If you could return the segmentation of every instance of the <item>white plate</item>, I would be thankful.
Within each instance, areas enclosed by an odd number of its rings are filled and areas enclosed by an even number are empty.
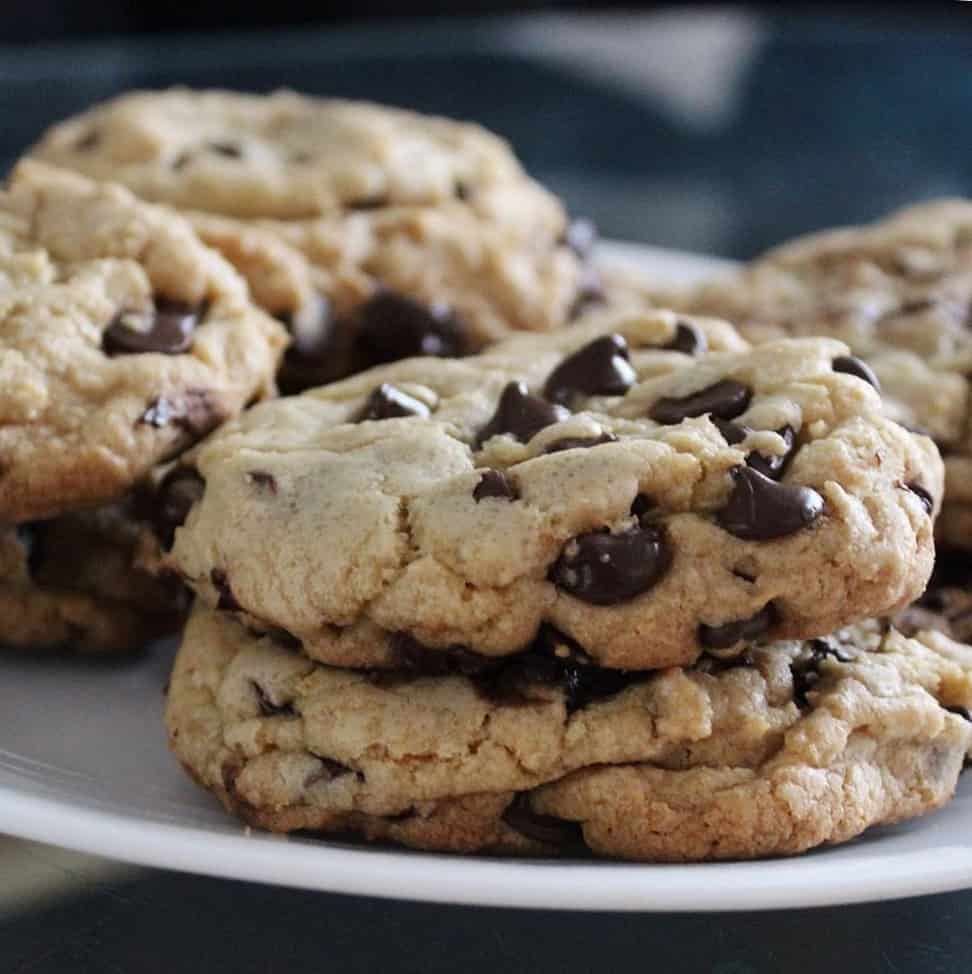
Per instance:
[[[972,885],[972,773],[949,808],[914,824],[874,831],[856,842],[789,860],[686,866],[467,858],[380,849],[342,843],[245,833],[207,794],[193,786],[167,752],[161,725],[162,693],[173,651],[170,644],[136,660],[108,663],[0,656],[0,832],[139,864],[336,892],[484,905],[605,910],[702,910],[800,907],[880,899],[943,891]],[[682,283],[721,264],[707,259],[632,247],[611,247],[611,256],[636,261],[669,281]]]

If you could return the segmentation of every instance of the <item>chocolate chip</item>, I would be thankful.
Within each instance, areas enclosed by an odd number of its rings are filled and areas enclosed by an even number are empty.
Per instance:
[[[696,324],[685,321],[677,321],[674,338],[663,348],[680,352],[684,354],[696,357],[703,355],[707,349],[707,339],[705,334]]]
[[[276,478],[269,472],[256,470],[248,472],[246,476],[249,481],[259,487],[265,489],[270,493],[275,495],[278,491],[278,484]]]
[[[748,619],[738,620],[715,626],[700,624],[698,634],[701,645],[707,649],[716,650],[728,649],[740,641],[757,639],[767,633],[776,621],[776,611],[769,602],[764,608]]]
[[[662,529],[654,526],[639,526],[618,534],[596,531],[581,535],[569,541],[550,571],[550,579],[561,589],[581,600],[595,605],[613,605],[629,600],[645,592],[658,582],[671,564],[672,553]]]
[[[903,302],[895,313],[908,315],[922,313],[931,310],[935,307],[935,303],[932,299],[926,298],[919,298]]]
[[[922,485],[915,483],[910,483],[905,485],[906,489],[915,494],[921,503],[928,515],[932,515],[934,508],[934,501],[932,495]]]
[[[839,356],[833,360],[832,366],[835,372],[853,375],[868,383],[877,391],[881,391],[880,383],[872,369],[859,358],[852,356]]]
[[[497,498],[512,501],[517,499],[518,495],[514,487],[502,471],[494,469],[484,471],[473,492],[473,498],[477,503],[488,498]]]
[[[752,431],[750,427],[727,420],[721,419],[715,416],[710,416],[710,420],[718,429],[726,441],[728,445],[735,445],[743,441]]]
[[[526,837],[545,844],[560,846],[583,845],[583,831],[579,823],[537,813],[531,807],[528,794],[521,792],[516,795],[500,817],[510,828]]]
[[[260,710],[261,716],[266,717],[286,716],[290,717],[297,716],[292,703],[275,703],[267,692],[261,685],[254,680],[249,681],[255,693]]]
[[[585,449],[609,443],[617,442],[618,438],[613,434],[605,432],[597,436],[587,437],[567,437],[553,441],[544,448],[544,454],[550,454],[573,449]]]
[[[785,450],[784,454],[768,455],[753,451],[748,454],[746,460],[747,465],[766,477],[776,480],[782,475],[784,469],[792,455],[795,441],[795,435],[793,429],[788,425],[777,431],[778,435],[784,440]]]
[[[809,706],[808,694],[820,680],[819,667],[826,658],[831,657],[843,663],[851,662],[853,658],[842,650],[822,639],[814,639],[811,643],[811,652],[808,656],[791,665],[794,699],[798,706],[803,709]]]
[[[724,530],[737,537],[746,540],[767,540],[787,536],[813,523],[824,510],[824,500],[819,493],[808,487],[778,483],[749,467],[736,467],[731,474],[736,482],[726,504],[717,514],[717,521]]]
[[[477,448],[493,436],[506,433],[513,435],[518,441],[526,443],[542,429],[568,418],[571,412],[562,406],[550,403],[544,399],[529,393],[524,382],[511,382],[503,389],[495,412],[489,421],[478,433],[476,439]]]
[[[591,257],[598,238],[598,231],[594,222],[585,218],[577,218],[570,221],[564,233],[562,243],[572,251],[582,261],[588,261]]]
[[[184,524],[193,505],[202,497],[206,483],[193,467],[176,467],[166,474],[156,491],[154,507],[151,518],[155,532],[165,548],[171,548],[176,529]]]
[[[650,417],[657,422],[668,425],[678,423],[687,418],[697,417],[707,414],[725,420],[733,419],[747,409],[752,397],[751,390],[740,382],[730,379],[724,379],[695,393],[679,398],[664,397],[658,400],[649,413]]]
[[[577,398],[587,395],[624,395],[638,377],[630,363],[627,343],[621,334],[612,334],[599,337],[581,348],[568,357],[551,373],[544,387],[544,395],[548,400],[570,407]]]
[[[240,159],[243,155],[243,151],[241,147],[235,143],[216,140],[211,140],[206,143],[206,148],[210,151],[226,158],[235,159]]]
[[[444,305],[427,306],[407,297],[388,291],[380,291],[365,302],[355,311],[356,334],[354,346],[354,355],[360,368],[416,356],[452,357],[461,355],[468,351],[465,330],[459,317]]]
[[[88,151],[97,147],[101,140],[101,134],[95,129],[90,129],[79,137],[74,145],[75,150],[80,151]]]
[[[462,202],[468,202],[470,199],[472,194],[470,189],[464,181],[460,180],[456,180],[453,189],[453,193],[456,199]]]
[[[389,202],[388,197],[383,195],[368,197],[348,202],[347,207],[352,210],[365,211],[379,209],[387,206]]]
[[[352,422],[374,421],[411,416],[428,417],[431,413],[429,407],[423,402],[388,383],[383,383],[372,391],[361,410],[353,417]]]
[[[203,309],[182,302],[156,298],[154,311],[146,314],[133,311],[120,311],[103,334],[102,344],[105,352],[110,356],[126,354],[155,353],[170,355],[185,353],[192,346],[194,330],[203,314]]]
[[[237,601],[231,589],[228,578],[225,572],[219,569],[215,568],[210,571],[210,579],[218,594],[217,609],[229,611],[240,611],[242,607]]]
[[[945,708],[947,712],[961,717],[968,722],[972,722],[972,711],[963,706],[950,706]]]
[[[651,517],[657,510],[657,505],[654,499],[647,494],[639,493],[635,498],[631,505],[630,512],[644,526]]]
[[[171,425],[182,429],[196,437],[201,436],[218,426],[223,417],[223,410],[213,399],[210,391],[199,389],[188,389],[178,397],[160,396],[150,402],[139,418],[138,423],[161,429]]]
[[[788,425],[775,432],[784,440],[785,452],[780,455],[768,455],[753,451],[746,456],[747,465],[765,476],[775,479],[779,478],[792,454],[795,438],[793,429]],[[718,428],[728,445],[735,445],[741,442],[753,431],[750,427],[715,417],[710,417],[710,421]]]

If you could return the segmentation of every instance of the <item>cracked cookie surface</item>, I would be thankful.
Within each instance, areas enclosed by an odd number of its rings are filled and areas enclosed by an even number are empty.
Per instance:
[[[721,279],[673,299],[679,308],[729,318],[750,341],[758,342],[786,335],[829,335],[844,341],[869,364],[879,378],[891,416],[932,436],[940,446],[946,462],[946,495],[939,527],[943,541],[972,547],[972,435],[969,385],[972,368],[972,201],[946,200],[908,207],[873,225],[822,232],[782,245],[750,264],[737,276]]]
[[[187,223],[171,212],[139,202],[123,187],[101,185],[32,161],[19,165],[0,197],[0,518],[7,523],[52,516],[81,507],[118,500],[159,461],[171,456],[269,391],[286,336],[280,325],[250,303],[245,283],[218,254],[201,243]]]
[[[71,649],[86,653],[140,652],[146,641],[174,632],[182,621],[189,601],[188,594],[176,578],[155,578],[139,565],[142,528],[129,501],[0,530],[0,646],[17,650]]]
[[[586,226],[569,228],[559,201],[525,174],[506,141],[478,126],[362,102],[307,97],[283,90],[267,96],[176,89],[125,95],[51,128],[31,154],[95,178],[119,181],[144,198],[184,209],[206,241],[219,249],[242,271],[261,305],[290,323],[295,339],[283,376],[291,390],[317,384],[383,361],[425,351],[445,355],[469,353],[515,329],[548,330],[564,323],[578,307],[602,295],[589,259],[593,238]],[[380,292],[397,297],[405,306],[372,308],[368,301]]]
[[[884,418],[878,393],[854,372],[845,346],[828,339],[784,341],[746,351],[724,323],[660,313],[611,316],[550,336],[517,336],[479,357],[456,361],[408,360],[292,398],[259,406],[212,437],[187,459],[201,496],[184,514],[168,561],[209,605],[241,613],[253,627],[285,629],[319,660],[345,666],[396,666],[395,641],[403,632],[429,648],[498,656],[519,652],[546,622],[573,639],[601,666],[637,669],[692,663],[703,650],[731,655],[753,637],[812,637],[907,604],[921,593],[932,566],[932,518],[941,496],[941,464],[932,442]]]
[[[868,622],[822,640],[748,645],[744,656],[730,662],[707,658],[694,667],[605,679],[605,672],[586,665],[558,635],[522,655],[469,675],[465,659],[442,669],[440,657],[419,654],[408,671],[354,671],[321,665],[272,637],[254,634],[226,615],[197,606],[186,631],[170,685],[166,717],[171,747],[193,777],[250,824],[279,831],[357,832],[422,848],[527,853],[575,853],[585,845],[602,855],[661,860],[739,858],[798,852],[817,844],[847,840],[870,826],[934,810],[950,797],[972,740],[972,724],[957,711],[972,705],[972,649],[931,632],[909,640],[887,626]]]

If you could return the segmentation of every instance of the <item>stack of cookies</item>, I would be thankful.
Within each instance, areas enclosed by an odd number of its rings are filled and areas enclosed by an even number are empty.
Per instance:
[[[351,833],[426,849],[686,861],[791,854],[938,808],[950,798],[972,742],[972,648],[959,641],[970,600],[959,576],[926,594],[946,476],[934,439],[960,454],[967,432],[965,341],[952,323],[972,245],[959,205],[915,211],[888,226],[773,254],[732,281],[665,297],[678,311],[650,308],[647,287],[602,279],[590,263],[592,228],[567,222],[559,202],[525,175],[503,142],[473,126],[346,102],[179,91],[125,97],[54,128],[11,176],[0,225],[1,361],[6,372],[0,489],[13,557],[1,585],[23,608],[2,614],[8,642],[109,645],[111,623],[24,633],[17,620],[88,586],[100,620],[111,600],[148,634],[173,625],[182,584],[195,595],[168,690],[166,720],[172,749],[191,775],[247,823],[280,832]],[[960,545],[965,500],[950,466],[943,538]],[[910,313],[936,320],[935,336],[895,325]],[[128,531],[128,546],[112,544],[113,518]]]

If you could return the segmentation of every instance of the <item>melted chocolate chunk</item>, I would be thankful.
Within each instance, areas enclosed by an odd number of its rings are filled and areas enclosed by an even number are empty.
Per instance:
[[[219,425],[222,418],[222,411],[214,401],[208,390],[188,389],[179,397],[159,397],[151,401],[137,422],[161,429],[171,425],[182,429],[196,437],[204,435]]]
[[[644,674],[631,673],[597,666],[576,642],[549,625],[543,625],[528,650],[500,661],[479,676],[480,692],[491,699],[506,703],[523,700],[530,702],[532,687],[559,687],[563,692],[566,712],[571,714],[593,701],[613,696],[633,683],[645,678]]]
[[[727,420],[721,419],[715,416],[710,416],[710,421],[715,425],[722,435],[728,445],[735,445],[743,441],[752,431],[750,427]]]
[[[753,451],[748,454],[746,460],[747,465],[759,473],[774,480],[779,479],[792,455],[795,441],[795,435],[793,429],[788,425],[777,431],[784,441],[786,451],[780,455],[768,455]]]
[[[521,792],[516,795],[501,815],[502,819],[509,827],[530,839],[550,845],[563,846],[583,845],[583,832],[579,823],[537,813],[533,810],[527,793]]]
[[[791,667],[793,686],[794,700],[801,709],[806,709],[809,705],[808,694],[820,680],[819,666],[828,656],[844,663],[851,662],[853,658],[842,650],[822,639],[814,639],[811,643],[811,652],[807,657],[795,663]]]
[[[642,493],[637,495],[632,503],[630,510],[631,514],[644,526],[647,524],[651,517],[657,510],[657,505],[654,499],[648,495]]]
[[[193,333],[204,313],[204,309],[181,302],[156,298],[154,311],[147,314],[124,310],[119,312],[103,334],[102,343],[104,351],[110,356],[129,354],[154,353],[171,355],[184,353],[192,347]]]
[[[700,624],[698,634],[701,645],[706,649],[717,650],[727,649],[744,640],[754,640],[766,634],[776,621],[776,612],[770,602],[764,608],[748,619],[738,620],[715,626]]]
[[[813,523],[823,513],[824,501],[821,495],[811,488],[779,483],[748,467],[737,467],[732,472],[735,484],[726,504],[717,514],[717,521],[724,530],[744,540],[767,540],[787,536]]]
[[[544,448],[544,454],[550,454],[573,449],[584,449],[618,441],[617,437],[610,433],[605,432],[597,436],[587,437],[567,437],[553,441]]]
[[[46,522],[39,521],[18,524],[15,529],[17,539],[24,550],[29,577],[36,581],[46,557]]]
[[[323,296],[318,296],[314,302],[297,313],[281,317],[293,337],[287,352],[288,363],[300,366],[329,364],[334,352],[336,325],[333,309],[331,302]]]
[[[676,424],[687,418],[693,418],[707,414],[725,420],[734,419],[747,409],[752,397],[751,390],[741,383],[731,379],[724,379],[695,393],[679,398],[661,398],[654,405],[649,413],[650,417],[657,422],[668,425]]]
[[[551,373],[544,387],[544,395],[548,400],[569,407],[580,397],[592,395],[622,396],[636,380],[637,376],[630,363],[627,343],[621,334],[611,334],[597,338],[568,357]]]
[[[550,569],[549,577],[557,587],[583,601],[598,605],[612,605],[630,600],[653,587],[664,575],[672,562],[672,552],[662,529],[654,526],[639,526],[618,534],[600,531],[583,534],[569,541],[558,559]]]
[[[217,609],[228,611],[240,611],[242,607],[237,601],[231,589],[227,574],[222,570],[215,568],[210,571],[210,579],[218,594]]]
[[[261,717],[271,717],[282,716],[293,717],[297,715],[291,702],[279,704],[275,703],[261,685],[251,678],[250,683],[255,693],[260,710]]]
[[[190,467],[174,467],[162,480],[156,492],[154,507],[151,518],[155,532],[166,549],[171,548],[176,529],[183,525],[193,505],[202,497],[205,487],[205,482],[195,469]]]
[[[394,634],[391,641],[391,651],[394,657],[396,670],[403,671],[410,675],[433,676],[460,675],[470,677],[477,676],[497,666],[497,661],[471,652],[463,647],[457,646],[444,649],[433,649],[423,645],[408,633],[400,632]],[[379,671],[371,675],[380,682],[386,675],[396,679],[398,674]]]
[[[206,143],[206,148],[210,151],[225,158],[234,159],[239,159],[243,157],[243,149],[238,145],[231,142],[216,140],[212,140]]]
[[[248,472],[246,476],[249,481],[255,485],[266,490],[272,494],[276,494],[278,490],[278,484],[276,478],[269,472],[256,470]]]
[[[947,712],[961,717],[968,722],[972,722],[972,711],[963,706],[950,706],[945,708]]]
[[[548,402],[544,399],[529,393],[524,382],[511,382],[503,390],[495,413],[477,435],[476,440],[477,448],[493,436],[506,433],[513,435],[518,441],[526,443],[542,429],[568,418],[571,413],[565,407]]]
[[[416,356],[454,357],[465,354],[468,350],[464,327],[458,316],[445,306],[435,305],[427,306],[407,297],[388,291],[380,291],[365,302],[355,311],[354,318],[357,326],[354,347],[354,355],[359,368],[395,361]]]
[[[663,348],[670,350],[677,351],[684,354],[696,357],[703,355],[707,349],[707,340],[704,332],[695,324],[685,321],[677,322],[674,338]]]
[[[905,485],[906,489],[915,494],[925,509],[927,514],[932,515],[934,508],[934,501],[931,494],[922,486],[916,483],[910,483]]]
[[[517,499],[518,493],[507,477],[502,471],[494,469],[484,471],[473,492],[473,498],[477,503],[488,498],[495,498],[513,501]]]
[[[411,396],[389,383],[381,383],[369,396],[361,410],[353,417],[352,422],[375,421],[412,416],[427,417],[432,414],[429,408],[423,401]]]
[[[853,375],[868,383],[877,391],[881,391],[880,383],[872,369],[859,358],[852,356],[839,356],[833,360],[832,366],[835,372]]]
[[[563,235],[562,243],[572,251],[582,261],[587,261],[592,257],[594,248],[598,239],[598,231],[594,222],[585,218],[577,218],[570,221]]]

